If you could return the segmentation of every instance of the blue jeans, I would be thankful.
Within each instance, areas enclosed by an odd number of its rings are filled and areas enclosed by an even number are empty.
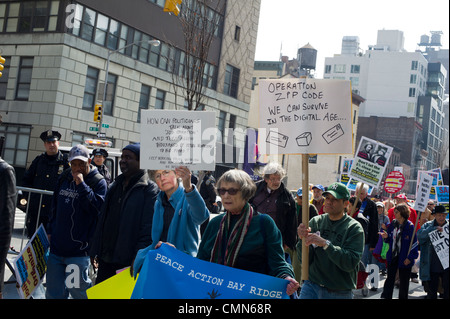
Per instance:
[[[324,287],[322,287],[306,279],[303,284],[301,290],[299,299],[353,299],[353,294],[351,290],[345,291],[332,291]]]
[[[86,290],[92,286],[92,282],[88,275],[88,271],[90,264],[90,259],[88,256],[84,257],[61,257],[54,254],[50,253],[47,263],[46,286],[46,299],[69,299],[69,294],[75,299],[87,299]]]

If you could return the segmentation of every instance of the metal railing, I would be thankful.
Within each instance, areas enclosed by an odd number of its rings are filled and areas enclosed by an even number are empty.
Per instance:
[[[28,192],[25,215],[25,221],[23,230],[21,243],[19,252],[23,249],[23,242],[25,237],[26,223],[27,219],[28,221],[28,215],[29,211],[31,194],[33,193],[40,194],[39,205],[36,222],[35,229],[38,229],[39,225],[39,221],[42,205],[42,201],[43,195],[48,195],[52,196],[54,191],[50,191],[39,189],[30,188],[18,186],[16,187],[17,191]]]

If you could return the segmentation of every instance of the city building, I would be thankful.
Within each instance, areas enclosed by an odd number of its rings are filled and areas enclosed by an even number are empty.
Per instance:
[[[43,130],[54,129],[62,134],[61,145],[72,145],[83,142],[85,138],[97,137],[94,119],[95,104],[103,105],[102,131],[115,148],[121,149],[127,144],[140,141],[140,111],[144,109],[186,110],[187,103],[182,88],[176,79],[190,68],[185,64],[185,37],[178,16],[163,11],[165,0],[136,0],[130,1],[108,0],[59,0],[47,1],[25,0],[20,1],[0,0],[0,53],[6,60],[5,70],[0,80],[0,113],[3,122],[0,128],[0,135],[6,138],[2,157],[15,167],[20,182],[23,171],[44,148],[39,136]],[[206,9],[196,5],[202,0],[184,0],[180,10],[199,10],[215,28],[203,72],[204,102],[199,109],[216,111],[216,125],[221,133],[216,147],[220,150],[227,146],[237,155],[244,146],[244,139],[226,136],[227,129],[246,129],[251,95],[251,83],[261,1],[216,0],[208,2]],[[226,162],[219,157],[217,172],[238,165],[237,156]],[[152,46],[152,40],[160,40],[160,46]],[[106,72],[108,72],[106,93],[104,92]]]
[[[362,135],[399,148],[400,164],[408,166],[411,170],[410,177],[415,180],[418,170],[430,169],[438,167],[444,162],[441,154],[449,154],[445,150],[445,137],[448,133],[445,128],[445,80],[447,76],[447,71],[443,63],[438,62],[430,63],[425,55],[419,49],[415,52],[407,52],[403,46],[404,41],[403,32],[396,30],[378,30],[377,44],[369,46],[368,50],[363,53],[359,47],[359,37],[343,37],[341,54],[325,58],[324,78],[335,79],[349,79],[352,83],[352,90],[364,97],[365,101],[360,107],[357,137],[357,144]],[[429,56],[437,56],[436,52],[428,47]]]

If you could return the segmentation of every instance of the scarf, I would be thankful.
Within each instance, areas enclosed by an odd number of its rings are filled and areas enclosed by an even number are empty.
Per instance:
[[[228,266],[233,267],[235,263],[246,234],[253,216],[253,207],[247,203],[246,203],[236,223],[230,233],[230,225],[231,214],[227,212],[222,219],[220,224],[218,233],[211,254],[210,261],[216,263]],[[222,256],[222,251],[225,250],[224,256]],[[229,233],[228,240],[226,238]]]

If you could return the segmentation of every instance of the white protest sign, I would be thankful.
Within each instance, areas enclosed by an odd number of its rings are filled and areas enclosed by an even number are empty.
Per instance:
[[[441,232],[438,230],[433,231],[428,234],[429,236],[435,251],[439,258],[444,270],[449,267],[449,223],[446,223],[443,227],[443,231]]]
[[[389,146],[368,138],[366,137],[362,137],[355,155],[354,160],[348,175],[350,177],[367,184],[373,187],[377,187],[382,179],[386,167],[393,150],[393,148]]]
[[[418,182],[416,194],[416,199],[414,205],[414,209],[419,212],[424,212],[427,207],[433,180],[433,176],[432,176],[426,172],[422,171],[418,177]]]
[[[339,80],[324,80],[300,78],[292,79],[263,80],[259,81],[260,99],[260,125],[259,130],[260,136],[259,149],[262,154],[352,154],[352,115],[351,86],[349,81]]]
[[[215,154],[216,136],[217,130],[215,126],[215,112],[210,112],[206,111],[202,112],[170,110],[143,110],[141,114],[141,148],[140,163],[141,169],[173,169],[180,166],[186,166],[193,170],[215,170]]]

